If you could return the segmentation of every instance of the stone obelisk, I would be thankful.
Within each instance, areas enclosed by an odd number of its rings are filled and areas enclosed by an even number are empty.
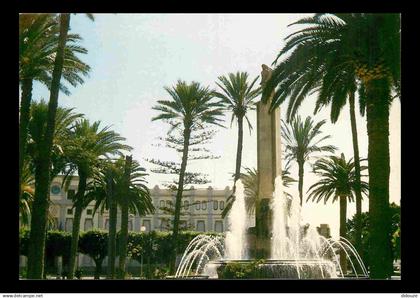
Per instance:
[[[277,108],[270,112],[269,111],[274,91],[266,103],[260,102],[257,103],[257,158],[259,203],[256,209],[256,237],[255,252],[257,258],[269,258],[270,256],[272,221],[271,201],[273,199],[274,185],[275,178],[281,174],[281,154],[280,131],[280,109]],[[261,75],[261,86],[263,87],[271,75],[272,71],[269,67],[263,64]]]

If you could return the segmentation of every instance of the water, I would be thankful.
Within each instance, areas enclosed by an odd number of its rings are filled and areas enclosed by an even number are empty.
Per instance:
[[[345,276],[344,272],[340,265],[339,251],[344,250],[351,272],[357,277],[368,277],[368,272],[359,255],[351,243],[346,239],[341,237],[337,240],[326,238],[320,235],[314,227],[302,225],[301,210],[298,199],[289,199],[284,193],[284,189],[281,177],[277,177],[275,181],[275,189],[271,206],[273,213],[271,245],[271,258],[259,266],[256,278],[291,278],[295,279],[312,278],[341,278]],[[224,236],[199,235],[192,240],[183,255],[175,276],[179,278],[203,274],[212,278],[217,278],[217,268],[233,262],[237,264],[248,264],[252,261],[249,257],[249,248],[246,235],[249,221],[245,206],[244,186],[239,179],[236,185],[235,199],[228,217],[228,230]]]
[[[246,240],[248,217],[246,210],[245,203],[244,187],[242,181],[238,180],[236,183],[235,199],[227,219],[227,230],[225,240],[225,249],[224,258],[226,259],[233,260],[248,259],[248,246]]]

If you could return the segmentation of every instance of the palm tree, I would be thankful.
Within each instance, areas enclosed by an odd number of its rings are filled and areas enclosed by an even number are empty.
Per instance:
[[[20,106],[19,132],[20,136],[19,159],[19,171],[21,173],[26,153],[27,133],[29,118],[29,111],[32,98],[32,88],[34,80],[40,82],[50,89],[51,82],[51,74],[54,64],[54,56],[57,50],[58,40],[58,23],[52,14],[19,14],[19,80],[22,92]],[[80,35],[72,34],[67,35],[67,44],[64,52],[65,58],[63,64],[63,78],[74,87],[84,82],[81,75],[87,76],[91,68],[87,64],[83,63],[75,54],[86,54],[87,50],[77,44],[81,39]],[[71,94],[65,84],[60,84],[60,90],[67,95]]]
[[[131,150],[132,148],[122,143],[126,139],[115,132],[111,130],[109,126],[100,129],[100,120],[92,123],[86,118],[76,122],[70,132],[65,145],[65,154],[68,158],[69,164],[66,174],[63,180],[63,184],[70,181],[69,177],[77,170],[79,179],[77,192],[73,198],[73,203],[75,210],[72,231],[72,240],[70,257],[69,262],[69,273],[68,278],[72,280],[76,267],[76,258],[80,228],[80,223],[82,212],[87,206],[88,202],[85,197],[87,181],[92,177],[96,167],[98,166],[99,159],[108,157],[112,155],[122,155],[121,150]]]
[[[330,138],[329,134],[317,140],[314,140],[322,134],[321,128],[325,124],[325,120],[316,123],[308,116],[304,123],[298,114],[289,125],[283,120],[281,128],[283,138],[285,141],[286,160],[295,160],[298,165],[298,185],[300,201],[300,205],[302,206],[303,200],[303,188],[304,168],[305,162],[309,160],[313,153],[318,152],[329,152],[333,153],[336,149],[336,147],[331,145],[319,146],[319,143]]]
[[[71,109],[58,107],[56,115],[56,128],[54,133],[53,144],[51,152],[51,160],[52,166],[48,168],[47,195],[45,201],[42,205],[44,212],[39,212],[39,205],[35,205],[35,200],[39,194],[38,182],[41,176],[45,174],[41,165],[41,161],[43,157],[42,152],[42,144],[47,123],[48,111],[48,105],[42,100],[39,102],[32,102],[30,112],[30,118],[28,126],[28,134],[29,138],[27,148],[29,167],[34,170],[35,184],[35,188],[34,199],[32,203],[31,216],[31,234],[37,235],[39,227],[32,225],[36,216],[42,216],[41,220],[44,222],[43,233],[39,236],[45,245],[45,232],[47,221],[49,206],[49,189],[52,179],[64,169],[66,162],[63,151],[64,140],[67,138],[70,128],[76,120],[83,116],[82,114],[76,113]],[[34,253],[36,258],[42,258],[42,263],[44,249],[39,249],[35,250],[34,244],[32,241],[28,244],[33,250],[28,250],[32,253]],[[28,273],[30,264],[28,254]],[[41,241],[37,237],[36,241]],[[38,268],[36,270],[43,270]]]
[[[129,210],[133,213],[142,216],[152,213],[155,211],[151,197],[144,178],[147,174],[145,172],[145,168],[142,168],[137,162],[132,160],[131,156],[127,156],[124,167],[124,172],[122,176],[122,180],[117,187],[122,191],[118,195],[119,201],[121,208],[121,222],[120,243],[119,256],[120,254],[119,265],[119,278],[124,280],[125,274],[125,268],[127,252],[128,234],[128,224]]]
[[[393,99],[400,96],[400,14],[357,14],[337,14],[333,17],[320,14],[300,22],[309,23],[312,27],[296,32],[289,42],[289,49],[298,44],[302,48],[299,60],[303,64],[309,61],[306,66],[319,65],[312,60],[314,53],[324,59],[326,45],[330,46],[331,53],[330,57],[335,55],[340,62],[337,66],[349,70],[348,75],[356,74],[359,92],[359,101],[362,112],[366,111],[368,136],[369,142],[368,156],[370,176],[370,188],[369,207],[372,217],[371,231],[372,235],[371,253],[378,257],[373,259],[371,277],[376,278],[388,278],[392,272],[392,258],[388,243],[390,242],[390,219],[388,215],[389,201],[389,107]],[[272,107],[278,106],[291,91],[281,92],[280,89],[292,86],[299,73],[295,73],[295,79],[286,80],[278,79],[282,70],[278,68],[273,72],[272,81],[267,84],[268,88],[264,92],[263,96],[267,97],[278,80],[283,82],[283,86],[277,90]],[[314,78],[302,88],[308,90],[316,79]],[[345,93],[347,87],[340,87],[338,93]],[[338,82],[334,88],[347,85]],[[391,96],[392,92],[396,92],[396,96]],[[295,67],[292,62],[289,67]],[[282,52],[288,51],[287,47]]]
[[[210,124],[223,126],[219,123],[223,120],[219,117],[223,115],[223,105],[219,102],[212,101],[213,97],[213,92],[207,87],[202,87],[198,82],[187,83],[179,80],[173,88],[165,87],[165,89],[173,99],[169,101],[165,100],[158,100],[158,105],[154,106],[153,109],[162,112],[157,116],[153,117],[151,121],[161,120],[170,121],[172,128],[180,126],[183,130],[183,143],[182,160],[179,175],[176,198],[173,231],[173,256],[171,264],[171,273],[174,273],[177,250],[177,241],[179,229],[179,221],[185,175],[187,164],[190,141],[191,133],[196,130],[203,127],[204,124]]]
[[[106,208],[109,212],[109,225],[108,250],[107,278],[112,280],[115,276],[115,267],[116,245],[117,200],[115,193],[116,184],[115,180],[116,174],[115,175],[116,170],[113,163],[109,160],[106,160],[102,165],[99,175],[96,176],[92,191],[88,192],[88,194],[93,195],[96,202],[94,212],[95,213],[98,208],[101,207],[101,214]]]
[[[51,151],[53,144],[53,140],[55,128],[55,121],[58,104],[58,98],[60,86],[60,82],[63,72],[63,67],[65,59],[66,45],[70,22],[70,14],[60,14],[60,21],[58,42],[55,55],[50,87],[50,97],[48,109],[48,114],[46,130],[41,146],[41,152],[39,161],[39,175],[36,181],[36,190],[33,206],[33,215],[31,218],[31,225],[30,242],[28,256],[28,278],[33,279],[41,279],[43,276],[43,262],[45,242],[46,212],[48,208],[48,203],[49,169],[51,165]]]
[[[224,93],[214,92],[215,96],[221,99],[227,110],[232,111],[231,126],[235,117],[237,119],[238,127],[238,137],[235,172],[234,183],[240,176],[243,141],[243,119],[247,121],[250,132],[251,134],[252,126],[247,115],[247,111],[255,110],[255,104],[254,100],[260,93],[260,88],[252,89],[259,76],[258,76],[250,83],[248,83],[248,72],[238,72],[236,73],[229,73],[228,77],[224,76],[218,77],[219,82],[215,82]]]
[[[149,214],[154,212],[154,207],[147,187],[145,186],[144,173],[145,169],[139,166],[136,161],[132,161],[130,168],[126,167],[123,156],[113,162],[110,160],[103,160],[101,170],[96,173],[92,182],[87,187],[87,193],[86,195],[87,201],[95,201],[94,214],[99,209],[102,214],[105,209],[109,210],[109,231],[108,254],[108,278],[113,279],[115,272],[116,238],[117,204],[120,204],[122,213],[121,230],[122,235],[120,245],[120,257],[125,255],[124,251],[127,245],[123,245],[125,238],[124,234],[128,232],[128,212],[142,216]],[[127,173],[130,174],[128,186],[127,192]],[[122,257],[119,262],[124,262]]]
[[[355,93],[357,89],[357,82],[356,69],[354,63],[349,63],[348,56],[349,45],[344,47],[336,37],[346,24],[335,17],[316,15],[314,17],[304,18],[290,25],[311,25],[289,35],[286,39],[286,45],[277,57],[274,63],[282,56],[291,51],[291,55],[276,67],[273,79],[269,82],[265,92],[272,92],[275,86],[278,86],[275,101],[280,104],[289,96],[288,113],[289,118],[295,115],[303,100],[310,94],[318,91],[318,97],[314,114],[323,106],[331,105],[331,123],[336,122],[342,109],[348,100],[349,104],[351,130],[352,134],[355,165],[356,181],[356,232],[356,246],[360,251],[361,239],[361,223],[360,218],[362,210],[362,197],[359,189],[360,179],[360,168],[357,129],[355,114]],[[365,110],[361,110],[362,116]]]
[[[354,201],[357,185],[355,171],[355,164],[352,159],[347,162],[343,153],[341,157],[331,156],[328,158],[321,158],[315,163],[313,169],[313,171],[323,178],[314,184],[308,189],[309,194],[307,201],[312,200],[318,202],[324,199],[324,205],[332,196],[333,200],[333,204],[338,198],[340,205],[340,236],[346,238],[347,234],[346,227],[347,199],[351,202]],[[342,249],[340,252],[340,262],[343,272],[346,273],[347,262],[345,253]],[[368,188],[368,184],[362,180],[360,184],[362,193],[366,195]],[[367,166],[361,167],[361,171],[367,169]]]

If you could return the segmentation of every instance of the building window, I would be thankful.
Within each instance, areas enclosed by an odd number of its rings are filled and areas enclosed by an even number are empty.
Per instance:
[[[86,218],[88,219],[85,219],[84,227],[84,231],[87,231],[92,229],[93,227],[93,220],[90,218]]]
[[[198,201],[196,202],[195,203],[195,208],[196,210],[200,210],[200,202]]]
[[[171,200],[167,200],[166,202],[166,206],[167,208],[171,208],[172,206],[172,201]]]
[[[207,208],[207,202],[206,201],[202,201],[201,206],[202,210],[206,210]]]
[[[73,215],[73,209],[72,208],[68,208],[67,211],[67,215]]]
[[[51,188],[51,192],[53,195],[57,195],[60,194],[61,190],[60,186],[58,185],[53,185]]]
[[[133,222],[134,221],[130,220],[128,222],[128,229],[129,231],[133,231]]]
[[[73,223],[73,218],[66,218],[65,226],[65,230],[68,232],[71,232],[72,231]]]
[[[213,201],[213,209],[216,210],[218,209],[218,201]]]
[[[107,219],[109,218],[105,219],[105,225],[104,223],[105,230],[108,230],[109,228],[109,219]]]
[[[200,232],[205,232],[205,224],[204,220],[198,220],[197,222],[197,226],[196,230]]]
[[[93,210],[91,209],[87,209],[86,211],[86,215],[92,215],[93,214]]]
[[[220,201],[219,206],[220,210],[223,210],[224,208],[224,201]]]
[[[215,231],[221,233],[223,232],[223,222],[219,220],[216,220],[215,223]]]
[[[188,210],[189,208],[189,201],[184,201],[184,210]]]
[[[160,208],[164,208],[165,206],[165,202],[166,201],[162,200],[160,202],[160,206],[159,204]]]
[[[69,191],[68,189],[67,195],[67,199],[69,200],[73,200],[73,199],[75,195],[75,190],[71,189]]]
[[[149,220],[143,220],[143,226],[147,229],[144,231],[149,232],[150,232],[151,228],[151,221]]]

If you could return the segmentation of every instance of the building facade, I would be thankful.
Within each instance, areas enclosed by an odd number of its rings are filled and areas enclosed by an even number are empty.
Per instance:
[[[180,224],[189,230],[193,230],[203,232],[224,232],[226,225],[226,219],[223,219],[221,214],[226,205],[226,201],[231,191],[228,186],[220,191],[209,187],[197,189],[192,188],[185,191],[182,201]],[[130,231],[140,232],[142,230],[147,232],[152,231],[169,231],[171,222],[173,216],[164,209],[171,208],[175,205],[175,192],[168,189],[162,189],[155,185],[150,191],[156,213],[145,216],[130,214],[128,226]],[[78,177],[74,177],[66,191],[62,186],[62,176],[58,176],[52,181],[50,189],[50,213],[53,218],[53,223],[50,229],[56,229],[71,232],[73,223],[74,212],[72,198],[77,191],[78,181]],[[80,230],[87,231],[93,229],[107,230],[109,223],[109,216],[108,211],[100,212],[99,210],[93,214],[95,202],[91,202],[87,208],[83,211],[80,226]],[[118,211],[117,230],[119,229],[121,220],[120,211]]]

